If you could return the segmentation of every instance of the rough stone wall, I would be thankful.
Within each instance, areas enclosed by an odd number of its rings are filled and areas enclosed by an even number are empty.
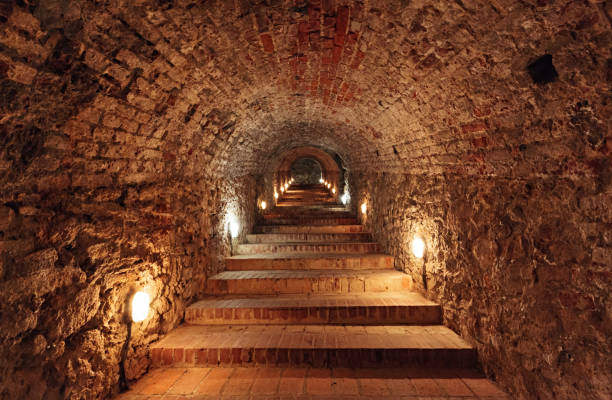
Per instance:
[[[20,182],[2,190],[0,257],[1,316],[0,357],[2,368],[0,378],[0,398],[97,398],[117,389],[121,351],[127,332],[124,317],[131,293],[140,288],[147,290],[153,298],[151,315],[143,324],[135,324],[126,364],[127,379],[136,378],[148,368],[147,345],[182,321],[185,306],[201,292],[208,274],[219,269],[217,257],[222,257],[224,244],[218,233],[224,228],[211,209],[220,209],[218,189],[208,190],[209,182],[200,182],[201,190],[175,183],[171,186],[149,183],[123,187],[113,182],[111,176],[103,175],[108,183],[81,188],[72,181],[65,187],[39,190]]]
[[[97,19],[99,30],[105,21],[113,27],[96,37],[94,28],[88,31],[102,48],[86,40],[82,30],[89,2],[43,2],[39,4],[2,2],[0,9],[0,399],[103,399],[118,390],[122,352],[127,335],[126,309],[133,291],[143,288],[152,295],[151,314],[143,323],[134,324],[125,362],[126,379],[138,378],[148,368],[148,345],[181,322],[185,307],[201,293],[207,276],[222,268],[221,260],[230,252],[230,240],[227,234],[227,215],[232,211],[241,222],[241,235],[250,230],[254,200],[254,181],[250,178],[221,177],[202,164],[187,164],[184,157],[190,152],[187,134],[179,141],[169,138],[169,132],[188,123],[187,118],[172,111],[180,85],[159,76],[165,68],[157,50],[117,21]],[[211,117],[209,130],[220,128]],[[167,86],[149,84],[154,78]]]
[[[530,399],[609,399],[612,364],[611,355],[612,311],[612,235],[612,187],[607,177],[605,184],[595,179],[574,180],[562,177],[532,178],[522,180],[487,177],[434,176],[390,174],[356,176],[363,199],[366,194],[369,208],[366,223],[388,250],[397,257],[396,267],[409,273],[420,289],[443,306],[445,323],[477,347],[481,362],[488,374],[496,379],[517,398]],[[409,248],[415,234],[422,236],[428,245],[424,260],[416,259]]]

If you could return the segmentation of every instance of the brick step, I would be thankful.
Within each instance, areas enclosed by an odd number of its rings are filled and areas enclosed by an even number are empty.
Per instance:
[[[335,200],[331,199],[327,201],[310,202],[296,201],[281,201],[277,202],[276,207],[324,207],[322,206],[338,207],[340,206]]]
[[[307,295],[311,293],[351,293],[401,291],[411,289],[412,281],[408,275],[394,270],[254,270],[250,271],[225,271],[209,278],[206,285],[206,293],[215,295],[222,294],[300,294]]]
[[[185,321],[190,324],[202,324],[206,325],[221,324],[354,324],[375,325],[400,324],[431,325],[441,323],[441,310],[440,306],[424,298],[419,294],[414,292],[389,293],[331,294],[307,296],[302,295],[244,296],[216,296],[199,301],[186,308]]]
[[[272,225],[357,225],[358,223],[357,219],[353,217],[347,218],[337,218],[299,217],[294,218],[273,218],[265,220],[265,224]]]
[[[263,215],[264,219],[287,218],[352,218],[356,218],[353,212],[344,210],[342,211],[314,210],[301,211],[290,209],[286,209],[284,210],[275,210]]]
[[[309,254],[300,253],[286,254],[275,254],[238,255],[230,257],[226,257],[225,261],[226,269],[235,271],[242,270],[275,270],[279,269],[288,270],[361,270],[384,269],[393,269],[394,259],[392,256],[384,254]]]
[[[305,191],[295,190],[290,189],[285,191],[282,195],[283,198],[302,198],[306,199],[326,196],[330,196],[330,191],[326,190],[309,191]]]
[[[333,203],[325,203],[321,205],[301,205],[291,206],[285,204],[282,209],[275,208],[275,210],[285,212],[290,210],[297,212],[324,211],[348,211],[344,205]]]
[[[352,225],[260,225],[255,227],[255,231],[259,233],[355,233],[364,232],[364,229],[362,225],[354,224]]]
[[[366,242],[371,241],[371,235],[368,233],[359,232],[361,233],[289,233],[267,234],[251,234],[247,235],[247,243],[289,243],[312,242]]]
[[[476,365],[476,352],[454,332],[443,326],[395,326],[281,325],[216,326],[182,325],[151,346],[152,366],[235,365],[283,365],[329,367],[363,367],[382,366],[468,368]]]
[[[255,255],[264,253],[284,254],[303,253],[321,253],[325,254],[332,253],[338,254],[339,253],[379,253],[379,243],[371,242],[328,243],[318,242],[304,242],[300,243],[270,243],[240,244],[236,246],[236,254],[241,255]]]

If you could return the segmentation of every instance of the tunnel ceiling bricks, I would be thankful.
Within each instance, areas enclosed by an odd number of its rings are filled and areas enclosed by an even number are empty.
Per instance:
[[[377,170],[499,175],[532,174],[551,163],[570,174],[590,173],[592,161],[610,149],[599,146],[592,153],[563,160],[561,146],[570,146],[559,130],[570,122],[558,114],[574,107],[578,100],[602,96],[605,90],[594,82],[607,79],[609,50],[605,15],[594,5],[575,5],[563,9],[561,4],[534,6],[512,2],[476,2],[469,6],[437,1],[420,7],[400,2],[311,2],[301,9],[281,0],[270,5],[215,1],[194,5],[186,0],[163,5],[148,0],[134,4],[114,0],[105,8],[73,0],[66,25],[79,18],[85,21],[82,31],[72,32],[68,39],[52,34],[40,45],[24,36],[43,37],[46,26],[19,9],[9,16],[0,41],[13,50],[13,56],[3,58],[7,78],[19,85],[40,85],[58,75],[35,68],[44,60],[60,75],[63,62],[79,58],[100,86],[95,105],[99,105],[100,118],[74,108],[73,117],[133,135],[156,136],[164,142],[150,143],[173,166],[196,172],[194,165],[203,161],[236,175],[257,171],[274,148],[296,142],[323,146],[343,154],[354,168]],[[552,83],[545,90],[532,84],[525,66],[543,52],[552,52],[561,77],[578,76],[585,83],[580,87]],[[609,104],[591,101],[594,122],[611,109]],[[533,160],[521,149],[535,147],[542,150],[539,160]],[[595,63],[575,55],[585,51],[604,61]],[[550,128],[545,136],[539,128],[543,123]],[[534,49],[537,38],[548,38]],[[63,51],[55,61],[53,53],[59,49]],[[550,23],[539,23],[542,13]]]

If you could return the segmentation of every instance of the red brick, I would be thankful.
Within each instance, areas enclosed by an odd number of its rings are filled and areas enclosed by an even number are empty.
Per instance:
[[[265,52],[271,53],[274,52],[274,44],[272,38],[270,34],[261,34],[260,37],[263,47]]]

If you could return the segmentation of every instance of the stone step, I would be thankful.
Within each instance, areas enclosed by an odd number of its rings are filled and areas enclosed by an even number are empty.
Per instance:
[[[367,253],[379,253],[379,243],[371,242],[325,243],[321,242],[303,242],[301,243],[272,243],[240,244],[236,246],[235,254],[242,255],[253,255],[269,253],[279,254],[308,253],[318,253],[325,254],[332,253],[336,254],[341,253],[350,253],[354,254]]]
[[[381,254],[305,254],[300,253],[286,254],[280,254],[275,254],[237,255],[230,257],[226,257],[225,261],[226,269],[231,271],[246,270],[275,270],[279,269],[288,270],[359,270],[386,269],[393,269],[394,263],[394,259],[391,255]]]
[[[201,300],[189,306],[186,311],[185,321],[190,324],[202,324],[206,325],[223,324],[345,324],[383,325],[394,324],[432,325],[441,323],[441,310],[440,306],[424,298],[419,294],[414,292],[391,292],[387,293],[332,294],[305,296],[300,294],[264,296],[217,296]]]
[[[298,211],[291,209],[286,209],[284,210],[275,210],[263,215],[263,219],[288,218],[355,218],[354,213],[345,210],[341,211],[315,210],[302,211]]]
[[[222,326],[182,325],[151,346],[152,366],[235,365],[280,365],[330,367],[377,367],[382,366],[468,368],[476,365],[476,351],[451,330],[442,326],[381,325],[377,326],[299,325],[270,325]]]
[[[296,201],[281,201],[277,202],[276,207],[321,207],[327,206],[332,207],[339,207],[340,205],[334,199],[330,199],[327,201],[314,201],[310,202]]]
[[[359,232],[361,233],[289,233],[267,234],[251,234],[247,235],[247,243],[289,243],[312,242],[366,242],[371,241],[371,235],[368,233]]]
[[[255,227],[255,231],[262,233],[355,233],[364,232],[364,229],[362,225],[354,224],[352,225],[260,225]]]
[[[408,275],[394,270],[253,270],[251,271],[225,271],[211,277],[207,280],[206,293],[214,295],[227,294],[300,294],[307,295],[313,293],[352,293],[375,292],[392,292],[412,289],[412,281]]]
[[[357,225],[358,223],[357,219],[353,217],[339,218],[329,218],[307,217],[293,217],[291,218],[271,218],[265,220],[265,224],[270,225],[318,225],[316,226],[325,225]]]

